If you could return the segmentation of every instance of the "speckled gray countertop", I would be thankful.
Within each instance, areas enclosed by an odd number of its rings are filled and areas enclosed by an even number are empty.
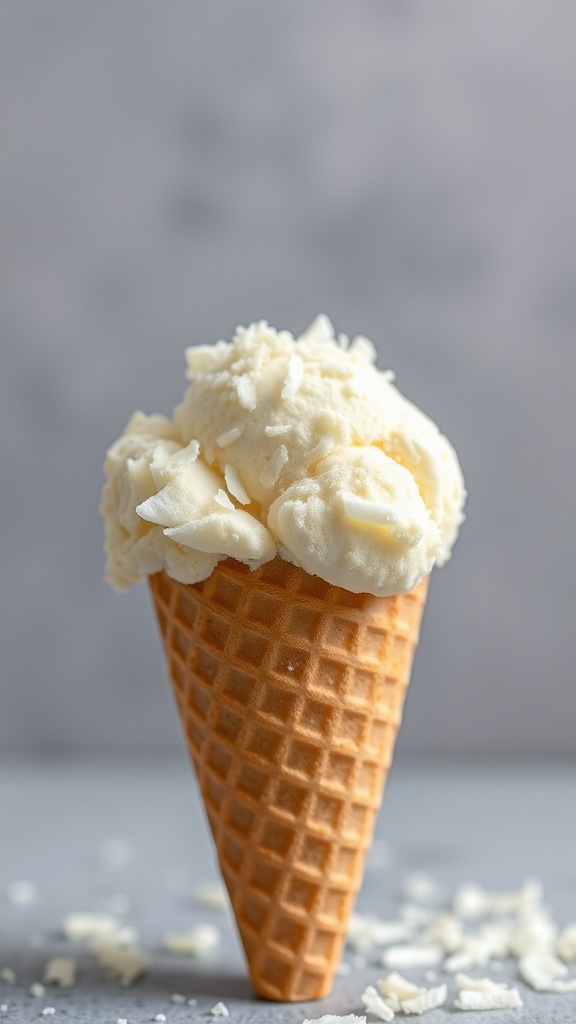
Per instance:
[[[127,1019],[130,1024],[151,1021],[161,1012],[169,1023],[211,1021],[210,1008],[220,999],[228,1005],[231,1024],[299,1024],[305,1017],[362,1012],[359,994],[385,972],[374,957],[337,979],[333,995],[319,1002],[295,1005],[273,1005],[252,998],[239,945],[227,915],[201,906],[195,895],[202,884],[217,881],[217,870],[195,783],[183,758],[178,761],[124,765],[76,762],[28,765],[0,762],[0,967],[12,967],[18,978],[13,986],[0,981],[0,1017],[13,1024],[45,1019],[86,1024]],[[528,764],[478,767],[457,765],[394,765],[358,907],[385,918],[395,916],[403,899],[403,881],[408,872],[427,872],[450,894],[459,883],[472,880],[494,889],[517,888],[528,875],[542,878],[546,899],[560,925],[576,920],[576,767]],[[102,909],[115,893],[126,897],[125,923],[136,926],[152,966],[147,974],[128,989],[106,979],[85,949],[65,943],[59,930],[66,913]],[[508,960],[497,979],[519,984],[525,1008],[463,1015],[453,1009],[454,983],[445,1007],[425,1015],[427,1024],[453,1019],[538,1024],[576,1021],[576,995],[546,995],[532,992],[518,980],[516,963]],[[179,958],[162,951],[163,936],[170,931],[184,931],[195,922],[212,920],[221,928],[222,943],[202,961]],[[46,959],[59,953],[77,956],[79,972],[73,989],[48,988],[41,999],[30,995],[30,984],[41,979]],[[125,865],[106,869],[99,851],[110,838],[126,840],[128,854]],[[18,879],[33,881],[38,897],[27,905],[17,905],[8,897],[8,885]],[[173,1005],[170,998],[175,991],[197,999],[197,1006]],[[46,1005],[55,1007],[54,1016],[42,1017]],[[418,982],[423,972],[408,971],[407,975]]]

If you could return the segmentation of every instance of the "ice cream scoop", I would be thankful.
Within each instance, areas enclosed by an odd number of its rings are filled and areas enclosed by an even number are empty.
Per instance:
[[[278,555],[309,573],[351,592],[385,596],[408,592],[449,557],[463,516],[465,490],[456,452],[434,423],[396,390],[391,372],[376,369],[374,345],[363,337],[336,336],[328,318],[320,315],[299,338],[262,321],[237,330],[232,342],[188,348],[186,356],[190,384],[172,419],[136,413],[108,452],[102,508],[106,523],[107,579],[117,590],[125,590],[141,577],[163,570],[180,583],[194,584],[209,577],[220,560],[231,557],[254,569]]]

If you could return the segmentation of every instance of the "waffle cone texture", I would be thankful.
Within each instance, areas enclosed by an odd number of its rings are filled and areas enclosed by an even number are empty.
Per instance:
[[[319,999],[330,991],[340,959],[392,756],[426,596],[427,579],[409,593],[389,598],[350,593],[277,558],[253,572],[232,558],[221,562],[207,580],[195,585],[180,584],[161,571],[149,580],[183,729],[194,765],[256,994],[276,1001]]]

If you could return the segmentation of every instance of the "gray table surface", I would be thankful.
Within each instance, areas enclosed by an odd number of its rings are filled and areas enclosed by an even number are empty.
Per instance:
[[[157,1013],[165,1013],[168,1023],[211,1021],[210,1008],[220,999],[228,1004],[231,1024],[293,1024],[328,1013],[361,1013],[360,992],[384,973],[373,956],[364,969],[353,967],[349,976],[338,977],[332,995],[320,1002],[294,1005],[272,1004],[253,999],[233,926],[225,914],[203,908],[194,895],[199,885],[217,880],[217,869],[195,783],[184,758],[170,763],[23,765],[0,761],[0,967],[10,966],[18,973],[16,986],[0,982],[0,1001],[9,1007],[0,1017],[13,1024],[36,1020],[73,1021],[77,1024],[126,1018],[130,1024],[153,1020]],[[459,882],[475,881],[496,889],[516,888],[529,875],[543,880],[545,896],[560,925],[576,920],[576,766],[526,765],[480,767],[459,765],[394,765],[358,907],[386,918],[394,916],[403,900],[402,882],[408,872],[426,871],[450,893]],[[138,928],[141,944],[151,957],[151,970],[129,989],[104,979],[91,957],[80,947],[66,945],[59,930],[63,917],[72,911],[93,911],[99,900],[115,893],[125,893],[132,904],[124,919]],[[430,1024],[451,1019],[498,1022],[516,1020],[528,1024],[576,1021],[576,995],[540,995],[519,984],[525,1004],[523,1010],[465,1015],[453,1010],[454,987],[451,982],[448,1005],[423,1017]],[[162,951],[162,938],[167,931],[183,931],[199,920],[215,920],[222,930],[222,942],[206,960],[181,959]],[[29,995],[30,984],[40,979],[48,956],[69,953],[78,956],[79,976],[73,989],[48,988],[40,1000]],[[110,838],[125,838],[133,849],[132,863],[105,871],[97,851]],[[7,886],[17,878],[35,882],[39,896],[28,906],[15,906],[7,896]],[[174,864],[186,869],[178,892],[165,884]],[[173,1005],[169,998],[176,991],[198,999],[197,1007]],[[510,960],[498,978],[518,983],[516,964]],[[44,946],[30,946],[30,935],[41,933]],[[56,1016],[47,1018],[40,1013],[45,1006],[55,1006]],[[405,972],[416,981],[422,972]]]

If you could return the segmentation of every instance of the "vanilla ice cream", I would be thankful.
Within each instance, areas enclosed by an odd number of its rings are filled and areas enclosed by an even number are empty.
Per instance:
[[[263,321],[237,330],[233,341],[189,348],[186,355],[190,385],[172,420],[136,413],[108,452],[102,510],[106,525],[107,579],[116,590],[125,590],[141,577],[163,570],[181,583],[195,583],[209,576],[219,561],[231,556],[254,568],[278,555],[348,591],[385,596],[406,592],[448,559],[463,517],[465,490],[456,453],[436,425],[393,387],[393,374],[376,369],[374,345],[363,337],[335,336],[330,320],[321,316],[296,340],[288,331],[277,331]]]

